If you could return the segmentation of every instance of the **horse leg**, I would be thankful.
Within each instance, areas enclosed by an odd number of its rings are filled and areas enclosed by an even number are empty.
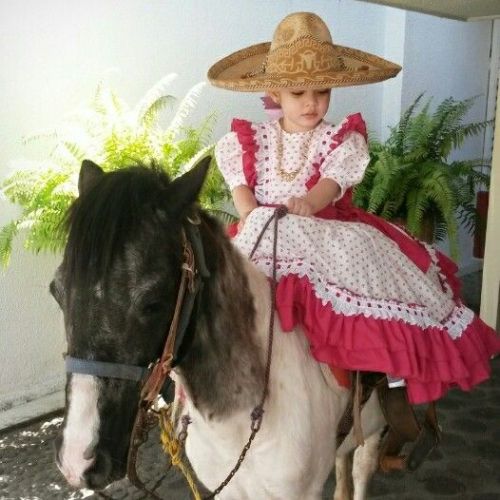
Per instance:
[[[363,500],[366,498],[367,488],[372,477],[378,466],[378,447],[381,435],[381,432],[377,432],[366,438],[363,446],[359,446],[355,449],[352,467],[352,478],[354,485],[354,491],[353,500]]]
[[[354,450],[341,456],[337,456],[335,462],[335,469],[336,483],[333,500],[352,500],[354,493],[353,475],[352,474]]]

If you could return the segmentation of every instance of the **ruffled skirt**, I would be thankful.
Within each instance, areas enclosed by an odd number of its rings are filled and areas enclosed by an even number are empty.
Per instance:
[[[453,266],[448,259],[429,246],[425,247],[431,262],[425,273],[401,250],[401,246],[378,229],[367,223],[288,215],[279,221],[276,268],[278,282],[276,302],[283,331],[290,331],[298,324],[302,325],[310,344],[312,355],[319,361],[348,370],[376,371],[405,379],[410,402],[417,404],[438,399],[453,386],[467,391],[490,376],[490,357],[500,351],[500,337],[463,304],[458,296]],[[244,255],[249,255],[262,228],[273,212],[272,208],[262,207],[250,213],[242,231],[232,240]],[[273,229],[269,225],[252,259],[256,266],[268,276],[272,276]]]

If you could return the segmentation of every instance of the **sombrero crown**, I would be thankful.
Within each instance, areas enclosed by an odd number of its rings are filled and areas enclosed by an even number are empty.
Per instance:
[[[381,81],[396,76],[402,67],[374,55],[360,50],[334,44],[329,29],[319,16],[313,13],[299,12],[285,17],[276,28],[272,42],[262,43],[248,47],[233,53],[214,64],[208,71],[208,78],[213,85],[236,91],[263,91],[288,87],[325,88],[359,85]]]

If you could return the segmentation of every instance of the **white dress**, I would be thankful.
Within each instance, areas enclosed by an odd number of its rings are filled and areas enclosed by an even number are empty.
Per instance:
[[[277,308],[283,329],[287,332],[300,322],[308,336],[313,356],[320,361],[349,370],[378,371],[406,379],[410,401],[417,403],[439,399],[450,387],[458,386],[465,390],[489,377],[489,358],[500,349],[500,342],[492,330],[460,301],[452,261],[429,246],[415,240],[398,227],[353,207],[350,201],[350,188],[361,181],[369,159],[365,137],[366,131],[362,117],[358,114],[349,116],[338,127],[322,121],[312,133],[285,133],[277,120],[257,124],[235,119],[232,131],[217,143],[216,156],[219,167],[230,189],[245,184],[252,189],[260,206],[249,215],[242,231],[232,240],[244,254],[249,255],[259,233],[277,205],[286,203],[290,196],[302,196],[322,178],[334,179],[342,189],[338,200],[314,217],[287,216],[279,221],[277,262]],[[268,228],[251,260],[268,276],[272,276],[272,229]]]

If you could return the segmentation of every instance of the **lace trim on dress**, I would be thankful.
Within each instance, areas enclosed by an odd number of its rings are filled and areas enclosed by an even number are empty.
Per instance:
[[[277,269],[277,281],[285,276],[294,275],[300,278],[306,278],[310,283],[315,295],[320,299],[323,306],[331,307],[336,313],[348,316],[360,315],[377,319],[402,321],[408,324],[416,325],[424,329],[433,327],[442,328],[448,330],[450,336],[454,339],[460,337],[465,330],[474,319],[474,315],[472,311],[461,304],[455,305],[448,316],[439,323],[426,312],[426,308],[417,304],[410,305],[391,300],[385,300],[369,298],[354,295],[348,290],[339,287],[334,283],[325,282],[314,270],[304,266],[305,260],[301,259],[288,260],[281,257]],[[271,256],[261,256],[257,259],[253,259],[257,266],[261,270],[268,276],[272,276],[272,261]]]
[[[459,301],[458,294],[460,283],[458,279],[455,275],[456,270],[458,269],[454,262],[449,259],[440,252],[436,251],[432,246],[424,242],[422,242],[431,257],[433,267],[437,273],[444,292],[455,299]],[[474,319],[474,312],[465,306],[460,301],[444,325],[453,339],[459,338],[467,327],[471,324]]]

